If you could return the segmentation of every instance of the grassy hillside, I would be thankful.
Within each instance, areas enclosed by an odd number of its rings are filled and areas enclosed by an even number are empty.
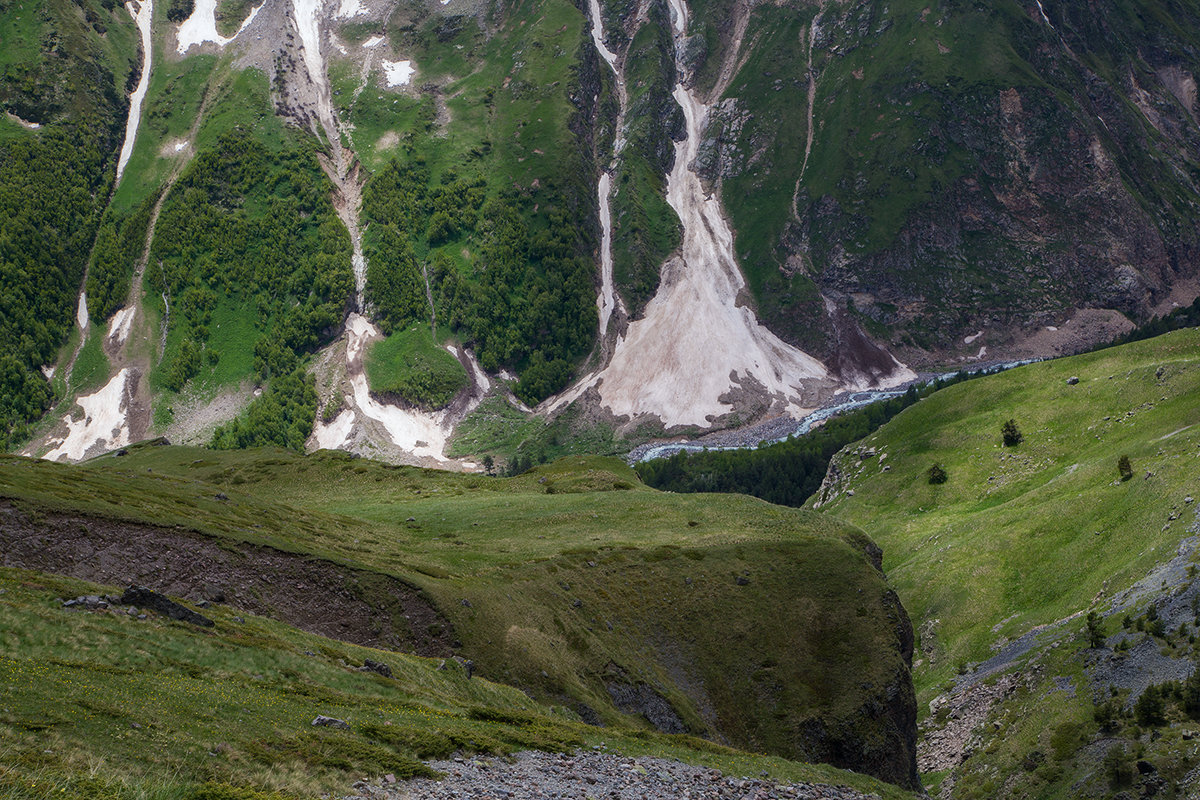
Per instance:
[[[1197,532],[1196,479],[1200,466],[1200,330],[1191,329],[1082,356],[1028,366],[945,389],[904,412],[874,434],[838,455],[826,485],[813,501],[827,512],[860,525],[884,548],[884,563],[919,632],[915,680],[921,708],[1004,644],[1041,625],[1093,610],[1108,614],[1111,597],[1146,576],[1152,567],[1175,557],[1181,541]],[[1007,750],[1001,770],[1019,774],[1018,761],[1058,726],[1077,725],[1056,751],[1072,758],[1101,733],[1089,716],[1104,697],[1087,692],[1094,659],[1084,659],[1087,638],[1080,643],[1081,618],[1055,634],[1076,656],[1047,655],[1043,681],[1055,673],[1075,682],[1079,693],[1050,701],[1033,688],[1019,700],[1028,723],[1006,718],[1004,739],[1023,743]],[[1123,614],[1144,612],[1145,598],[1100,624],[1104,637],[1119,631]],[[1011,418],[1024,436],[1020,445],[1005,447],[1000,429]],[[1163,595],[1188,588],[1193,571],[1178,584],[1162,583]],[[936,463],[945,470],[946,483],[930,483],[928,471]],[[1122,481],[1118,461],[1128,455],[1132,476]],[[977,774],[974,796],[987,796]],[[1130,708],[1140,686],[1123,701]],[[1054,780],[1069,781],[1070,770]]]
[[[903,793],[853,774],[750,755],[685,737],[671,737],[630,729],[598,729],[579,723],[564,709],[539,705],[515,689],[467,676],[461,666],[344,644],[219,605],[203,611],[217,623],[214,629],[201,629],[151,614],[144,619],[117,611],[71,611],[61,608],[61,598],[105,592],[107,587],[25,570],[0,569],[0,665],[2,709],[0,719],[0,798],[243,798],[250,800],[314,797],[323,792],[347,792],[352,782],[366,776],[430,774],[419,759],[444,757],[455,751],[501,755],[519,749],[570,750],[599,743],[627,755],[654,754],[706,764],[737,774],[768,772],[778,778],[847,784],[899,799]],[[350,730],[311,727],[318,713],[345,720]],[[388,664],[392,677],[357,670],[367,658]]]
[[[848,763],[901,784],[910,782],[911,691],[902,651],[910,639],[906,618],[869,556],[869,545],[857,530],[812,512],[774,507],[750,498],[664,495],[641,486],[633,472],[616,460],[570,458],[508,480],[397,468],[324,451],[308,458],[281,451],[231,453],[149,445],[76,468],[10,458],[0,466],[0,493],[47,512],[71,511],[199,531],[229,543],[252,542],[398,578],[417,586],[433,601],[482,675],[520,685],[545,701],[566,705],[585,719],[625,725],[646,715],[670,731],[723,736],[743,746],[806,759]]]

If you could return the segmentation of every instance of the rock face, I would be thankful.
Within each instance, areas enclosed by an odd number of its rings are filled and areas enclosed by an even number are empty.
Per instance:
[[[719,185],[738,236],[737,247],[766,323],[782,337],[826,358],[835,353],[837,322],[816,298],[844,310],[909,363],[954,356],[999,355],[1036,332],[1052,333],[1079,308],[1107,309],[1137,320],[1191,297],[1200,267],[1200,237],[1189,210],[1200,198],[1193,165],[1200,138],[1196,101],[1198,12],[1157,2],[1131,7],[1112,0],[1082,5],[1061,0],[1003,6],[944,7],[859,1],[844,4],[760,6],[753,11],[745,62],[713,116],[700,166]],[[738,10],[731,3],[726,17],[715,11],[704,21],[714,36],[730,28]],[[1161,14],[1175,25],[1144,27],[1131,14]]]

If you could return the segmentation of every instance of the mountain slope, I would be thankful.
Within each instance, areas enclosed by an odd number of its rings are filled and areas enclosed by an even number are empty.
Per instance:
[[[1104,787],[1099,761],[1108,745],[1137,739],[1137,729],[1121,732],[1091,716],[1108,698],[1109,684],[1129,712],[1148,685],[1188,675],[1195,657],[1182,622],[1193,622],[1188,600],[1197,589],[1191,564],[1198,524],[1195,501],[1200,421],[1195,399],[1200,389],[1200,330],[1191,329],[1070,359],[1031,365],[945,389],[904,412],[860,443],[840,453],[813,505],[865,528],[883,546],[886,566],[919,631],[915,683],[926,717],[922,759],[959,781],[952,796],[984,796],[1000,787],[1044,796],[1078,796],[1072,782],[1090,773],[1089,797]],[[1181,715],[1167,718],[1146,758],[1160,767],[1172,762],[1180,780],[1195,764],[1178,742]],[[939,734],[954,711],[986,687],[993,695],[955,733]],[[1016,447],[1003,446],[1001,428],[1011,418],[1025,438]],[[946,737],[961,743],[956,758],[934,757]],[[1158,613],[1160,608],[1170,627],[1143,635],[1144,624]],[[1048,758],[1046,771],[1019,761],[1036,749]],[[1089,610],[1099,615],[1095,645],[1084,627]],[[946,483],[931,483],[929,469],[941,465]],[[1118,462],[1125,455],[1132,475],[1123,481]],[[981,744],[961,749],[974,728]],[[1063,739],[1052,746],[1049,735],[1061,729]]]
[[[422,760],[446,758],[457,751],[485,760],[525,748],[562,753],[593,745],[630,758],[642,754],[681,759],[738,774],[770,773],[778,779],[852,786],[890,798],[912,795],[851,773],[750,755],[691,738],[663,736],[629,728],[599,730],[574,721],[563,709],[537,704],[518,690],[467,675],[462,664],[349,645],[219,604],[201,610],[216,624],[206,629],[117,605],[100,608],[63,608],[62,599],[113,592],[109,587],[27,570],[0,568],[0,627],[8,632],[0,649],[0,672],[4,677],[4,709],[0,713],[0,738],[6,755],[0,766],[0,796],[28,798],[244,798],[254,800],[344,795],[355,781],[432,775]],[[345,721],[347,728],[314,727],[312,721],[321,714]],[[364,668],[369,661],[387,674]]]
[[[820,297],[918,362],[990,352],[1069,352],[1079,341],[1111,336],[1118,313],[1135,320],[1196,295],[1197,238],[1192,209],[1197,201],[1195,84],[1200,8],[1189,2],[1128,3],[1110,0],[1086,6],[1066,2],[978,4],[921,2],[776,5],[699,4],[696,26],[710,48],[696,53],[698,75],[712,83],[727,31],[742,21],[748,26],[736,74],[723,94],[701,160],[710,179],[722,186],[751,288],[767,323],[787,339],[829,356],[844,341]],[[1111,310],[1108,330],[1063,325],[1080,307]]]

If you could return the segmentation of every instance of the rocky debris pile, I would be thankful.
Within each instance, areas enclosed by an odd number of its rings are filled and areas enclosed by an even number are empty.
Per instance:
[[[664,759],[646,757],[631,759],[616,754],[583,751],[570,755],[528,751],[515,754],[511,760],[457,757],[450,761],[429,763],[430,768],[444,774],[443,780],[417,779],[397,782],[386,778],[381,782],[354,784],[355,793],[343,800],[438,800],[494,798],[508,800],[601,797],[616,800],[640,800],[644,798],[693,798],[697,800],[759,800],[796,798],[804,800],[878,800],[878,795],[865,795],[849,788],[805,783],[782,784],[767,780],[729,777],[716,770]]]

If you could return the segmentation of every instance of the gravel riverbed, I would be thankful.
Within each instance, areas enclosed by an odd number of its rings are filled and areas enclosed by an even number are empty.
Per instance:
[[[442,780],[418,779],[399,781],[359,782],[344,800],[583,800],[652,800],[674,798],[700,800],[783,800],[787,798],[838,800],[878,800],[878,795],[865,795],[849,788],[805,783],[781,784],[768,780],[727,776],[716,770],[658,758],[628,758],[610,753],[581,751],[571,755],[528,751],[515,754],[512,758],[457,757],[450,761],[432,762],[428,766],[446,776]]]

